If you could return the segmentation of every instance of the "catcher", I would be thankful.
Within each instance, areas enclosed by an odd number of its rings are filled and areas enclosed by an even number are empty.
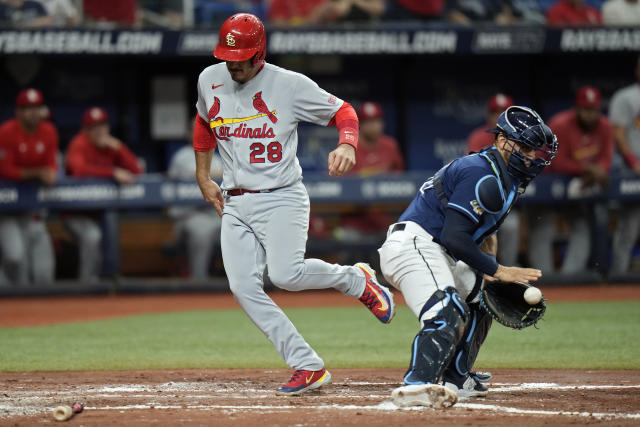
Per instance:
[[[391,284],[402,292],[409,307],[418,318],[421,328],[412,343],[409,369],[403,379],[406,386],[395,389],[392,395],[397,406],[420,405],[435,407],[452,406],[461,397],[484,396],[488,389],[482,382],[490,379],[490,375],[477,375],[470,371],[491,324],[491,315],[479,305],[482,295],[485,307],[496,307],[493,295],[503,290],[505,286],[482,290],[483,277],[509,284],[506,288],[513,291],[519,287],[515,282],[527,283],[541,278],[541,271],[536,269],[502,266],[497,263],[495,256],[497,250],[496,231],[530,181],[549,165],[557,152],[557,139],[536,112],[527,107],[511,106],[500,115],[495,128],[488,131],[495,134],[494,144],[480,152],[471,154],[452,161],[423,184],[415,198],[396,223],[389,227],[386,241],[379,250],[382,274]],[[544,311],[544,300],[536,307],[530,306],[515,324],[518,328],[534,323]],[[500,306],[494,315],[500,317]],[[526,284],[520,291],[520,300]]]

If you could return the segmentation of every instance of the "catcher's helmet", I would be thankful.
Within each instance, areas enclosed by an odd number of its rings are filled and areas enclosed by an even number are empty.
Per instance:
[[[264,26],[260,19],[254,15],[246,13],[239,13],[231,16],[223,23],[219,33],[219,41],[214,51],[214,56],[220,60],[229,61],[244,61],[253,58],[253,65],[258,64],[264,60],[266,53],[266,36]]]
[[[511,144],[511,153],[508,164],[508,170],[525,184],[538,175],[546,166],[550,165],[558,150],[557,138],[536,112],[528,107],[520,106],[510,106],[499,117],[495,128],[487,132],[502,134],[509,140],[531,148],[535,150],[535,160],[528,159]]]

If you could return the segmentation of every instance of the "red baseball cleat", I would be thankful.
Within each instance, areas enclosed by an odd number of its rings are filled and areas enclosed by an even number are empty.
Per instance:
[[[276,395],[290,396],[297,395],[319,388],[331,382],[331,374],[324,368],[318,371],[296,370],[287,384],[281,386],[276,389]]]
[[[395,314],[395,306],[392,293],[389,289],[379,284],[377,280],[375,271],[366,263],[358,263],[353,266],[360,268],[364,272],[366,281],[364,293],[359,299],[382,323],[390,323]]]

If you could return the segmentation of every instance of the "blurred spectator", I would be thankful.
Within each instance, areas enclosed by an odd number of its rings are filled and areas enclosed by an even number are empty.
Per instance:
[[[140,12],[142,15],[142,19],[145,24],[151,24],[156,26],[174,28],[182,28],[185,24],[183,5],[183,0],[139,0]]]
[[[383,111],[381,105],[375,102],[368,101],[361,104],[358,108],[357,113],[360,123],[360,129],[358,149],[356,151],[356,164],[350,172],[362,176],[369,176],[383,173],[394,172],[398,172],[404,170],[404,161],[397,142],[394,138],[383,133],[384,128]]]
[[[193,19],[196,24],[207,28],[220,26],[224,20],[233,14],[243,12],[253,14],[266,21],[266,12],[272,1],[258,0],[194,0],[193,5]],[[309,3],[314,4],[315,0],[299,1],[301,7],[305,7]]]
[[[602,6],[602,20],[605,25],[620,26],[640,26],[640,0],[609,0]]]
[[[487,105],[486,116],[486,123],[472,131],[468,138],[468,152],[475,151],[479,151],[488,146],[493,145],[495,138],[495,134],[487,132],[487,130],[495,128],[499,115],[510,106],[514,105],[511,97],[502,93],[497,93],[490,97]],[[505,265],[515,265],[512,262]]]
[[[558,153],[551,166],[551,171],[558,174],[575,178],[568,186],[568,193],[575,192],[579,195],[586,191],[600,191],[607,186],[614,148],[613,133],[610,122],[601,112],[602,105],[600,92],[594,86],[583,86],[578,90],[574,108],[557,114],[548,122],[550,127],[557,136],[559,143]],[[530,229],[530,255],[531,265],[545,272],[553,272],[553,244],[557,212],[562,214],[561,218],[569,224],[570,233],[561,271],[564,275],[585,272],[591,249],[591,235],[590,220],[593,216],[593,205],[589,203],[572,203],[561,208],[553,207],[538,210],[538,221],[532,221]]]
[[[610,104],[609,115],[613,128],[616,145],[626,164],[626,170],[636,175],[640,175],[640,123],[640,55],[636,64],[635,73],[637,82],[619,90],[614,94]],[[633,248],[638,239],[640,228],[640,204],[623,206],[618,216],[618,221],[613,237],[612,264],[611,271],[613,275],[626,273],[629,268]]]
[[[112,0],[108,1],[100,0],[84,0],[83,3],[85,22],[86,24],[102,27],[111,27],[118,26],[131,27],[138,23],[138,5],[137,0]]]
[[[40,91],[30,88],[21,91],[16,98],[16,118],[9,120],[0,126],[0,179],[8,179],[16,181],[34,181],[47,185],[52,185],[56,182],[57,172],[58,132],[50,122],[42,120],[41,108],[44,99]],[[15,284],[25,284],[29,282],[42,283],[54,282],[55,260],[51,240],[44,220],[47,212],[37,211],[11,215],[0,216],[0,256],[2,260],[2,272],[7,280]]]
[[[174,233],[176,242],[179,246],[185,245],[188,261],[190,278],[197,280],[202,280],[207,278],[209,274],[209,268],[214,248],[219,244],[220,236],[221,219],[213,208],[208,205],[203,207],[183,206],[174,206],[169,209],[169,215],[175,219]],[[190,137],[187,144],[176,151],[169,164],[168,174],[170,178],[186,181],[195,181],[196,164],[193,146]],[[221,157],[218,152],[215,152],[211,166],[210,173],[212,178],[217,180],[221,179],[223,170]]]
[[[71,141],[67,152],[66,163],[67,172],[72,176],[80,178],[112,178],[121,184],[131,184],[142,170],[136,157],[122,142],[111,135],[106,111],[98,107],[91,107],[84,113],[82,121],[83,128]],[[94,215],[89,214],[66,215],[64,219],[65,224],[79,245],[79,255],[78,278],[82,281],[89,282],[98,279],[101,267],[102,249],[101,251],[102,232]]]
[[[547,12],[547,21],[549,25],[556,26],[579,26],[600,25],[602,21],[599,11],[591,6],[585,5],[583,0],[558,0]]]
[[[447,3],[445,15],[448,21],[456,24],[465,25],[469,25],[476,22],[481,22],[492,23],[500,25],[526,24],[535,23],[539,24],[545,22],[544,16],[537,1],[531,0],[452,0]]]
[[[367,21],[379,18],[385,13],[385,0],[311,0],[307,1],[291,0],[273,0],[270,5],[268,15],[270,23],[276,26],[300,26],[305,25],[309,26],[342,21]]]
[[[514,105],[511,97],[502,93],[498,93],[491,96],[487,104],[486,117],[486,123],[472,131],[469,136],[467,150],[469,152],[475,152],[480,151],[484,148],[493,145],[495,138],[495,134],[486,131],[495,128],[499,115],[510,106]],[[518,258],[520,243],[520,227],[521,217],[519,209],[516,207],[505,219],[498,232],[498,258],[501,264],[506,265],[518,265]]]
[[[432,20],[440,17],[445,7],[445,0],[389,0],[387,6],[387,10],[385,14],[385,18],[391,20]]]
[[[19,28],[27,28],[42,27],[52,25],[53,21],[52,17],[47,15],[47,11],[41,3],[35,0],[0,0],[0,24],[6,26],[11,26]]]
[[[384,127],[383,111],[381,105],[375,102],[368,101],[362,103],[357,110],[360,126],[359,142],[356,152],[356,164],[350,173],[364,177],[376,175],[403,171],[405,167],[403,158],[397,142],[394,138],[383,133]],[[336,230],[336,236],[345,240],[354,240],[359,239],[366,235],[374,237],[378,234],[383,234],[393,219],[387,212],[370,207],[366,207],[347,215],[343,215],[341,219],[341,227]]]
[[[79,22],[79,15],[75,5],[73,4],[72,0],[38,0],[45,8],[48,15],[52,18],[51,25],[60,27],[65,26],[76,26]]]

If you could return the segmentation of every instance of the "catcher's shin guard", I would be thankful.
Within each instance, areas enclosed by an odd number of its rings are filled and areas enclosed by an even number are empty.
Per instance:
[[[404,377],[404,381],[407,385],[428,383],[435,384],[439,381],[444,370],[449,364],[454,354],[456,346],[463,334],[468,317],[468,307],[453,287],[448,287],[445,291],[439,290],[428,300],[422,312],[425,312],[438,302],[442,302],[444,306],[434,318],[425,320],[422,330],[418,333],[413,342],[410,366]]]
[[[463,383],[473,366],[478,355],[480,348],[487,336],[492,323],[492,319],[490,315],[480,307],[478,303],[468,304],[470,312],[470,317],[468,321],[462,338],[456,347],[454,356],[443,374],[444,380],[456,384]]]

